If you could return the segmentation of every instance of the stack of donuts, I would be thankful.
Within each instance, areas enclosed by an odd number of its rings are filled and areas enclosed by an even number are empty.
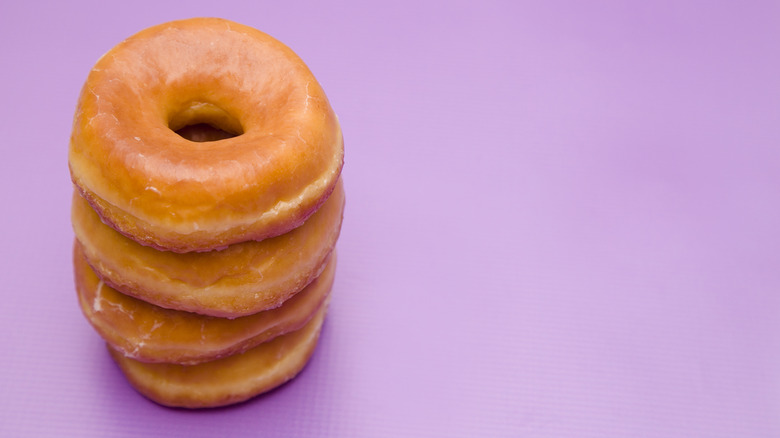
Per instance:
[[[75,236],[73,260],[77,293],[84,316],[108,345],[109,352],[132,385],[145,396],[163,405],[189,408],[222,406],[243,401],[288,381],[304,367],[315,348],[327,308],[336,265],[334,248],[340,232],[345,199],[340,176],[343,163],[343,142],[338,121],[320,85],[302,61],[286,46],[258,30],[222,19],[200,18],[167,23],[146,29],[119,44],[100,59],[89,74],[78,101],[69,150],[69,165],[74,188],[72,219]]]

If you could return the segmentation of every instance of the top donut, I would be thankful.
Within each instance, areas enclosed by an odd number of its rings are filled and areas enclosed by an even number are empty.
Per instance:
[[[343,163],[343,143],[339,123],[322,89],[302,60],[285,45],[256,29],[223,19],[197,18],[161,24],[142,31],[124,41],[102,56],[89,74],[78,101],[69,150],[69,165],[73,183],[108,225],[142,244],[174,252],[206,251],[249,240],[262,240],[295,229],[325,201],[337,182]]]

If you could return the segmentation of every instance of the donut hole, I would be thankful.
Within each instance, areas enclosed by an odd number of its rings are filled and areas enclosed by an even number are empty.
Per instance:
[[[234,137],[238,135],[223,130],[210,124],[204,123],[191,124],[174,131],[175,132],[182,137],[193,142],[207,142],[220,140]]]
[[[183,109],[173,114],[169,119],[168,125],[170,129],[185,139],[195,142],[210,142],[235,137],[243,134],[244,130],[239,120],[223,109],[213,104],[206,102],[192,101]]]

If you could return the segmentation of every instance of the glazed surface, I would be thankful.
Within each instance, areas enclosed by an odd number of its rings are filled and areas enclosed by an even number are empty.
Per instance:
[[[113,348],[127,357],[144,362],[163,362],[185,364],[194,364],[241,352],[286,333],[298,330],[311,319],[329,295],[335,275],[335,255],[331,256],[326,268],[318,278],[278,308],[235,319],[218,318],[162,308],[122,294],[101,281],[87,264],[80,244],[76,241],[74,245],[74,274],[77,292],[82,311],[92,326]]]
[[[105,283],[124,293],[162,307],[221,317],[238,317],[277,307],[320,274],[339,237],[345,201],[343,185],[340,180],[331,196],[303,225],[283,235],[260,241],[252,241],[235,244],[221,251],[195,252],[181,254],[164,251],[141,245],[102,223],[98,215],[80,195],[74,193],[72,208],[72,222],[76,237],[81,244],[88,263]]]
[[[300,330],[278,337],[271,341],[259,345],[243,353],[191,366],[165,363],[144,363],[126,357],[109,346],[111,355],[132,385],[143,395],[160,404],[173,407],[198,408],[223,406],[240,402],[270,390],[292,379],[304,368],[316,347],[327,309],[327,302],[320,307],[315,316]]]
[[[259,240],[284,233],[298,226],[315,211],[334,188],[343,164],[343,142],[338,122],[323,91],[305,64],[288,48],[271,37],[252,28],[221,19],[199,18],[172,22],[146,29],[117,45],[98,61],[88,76],[79,99],[69,148],[69,162],[73,183],[106,223],[142,244],[178,252],[209,250],[248,240]],[[174,131],[203,122],[236,136],[209,142],[189,141]]]

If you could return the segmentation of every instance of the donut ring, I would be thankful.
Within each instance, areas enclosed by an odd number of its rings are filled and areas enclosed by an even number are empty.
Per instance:
[[[176,252],[205,251],[248,240],[260,240],[282,234],[297,227],[322,204],[333,189],[343,166],[343,142],[338,121],[320,85],[300,58],[280,42],[253,28],[218,18],[197,18],[167,23],[143,30],[114,47],[94,65],[79,97],[69,149],[69,166],[73,183],[106,223],[125,235],[145,245]],[[175,130],[204,123],[236,136],[209,142],[193,142],[177,134]]]
[[[304,368],[316,347],[327,309],[327,302],[320,307],[315,316],[302,329],[276,338],[269,342],[263,343],[243,353],[190,366],[166,363],[144,363],[126,357],[108,345],[111,356],[134,388],[148,398],[162,405],[173,407],[196,408],[217,407],[241,402],[279,386],[293,378]]]
[[[190,365],[242,352],[276,337],[299,329],[309,321],[329,295],[335,275],[335,255],[331,257],[324,272],[303,290],[287,301],[279,308],[236,319],[219,318],[161,308],[123,294],[105,285],[94,273],[87,264],[80,244],[76,241],[74,248],[74,273],[76,288],[82,311],[92,326],[111,347],[127,357],[144,362],[164,362]]]
[[[339,179],[335,189],[324,205],[301,226],[280,236],[258,242],[252,241],[235,244],[221,251],[197,252],[178,254],[143,246],[123,236],[102,222],[95,212],[81,196],[74,193],[71,216],[76,238],[81,244],[88,263],[105,283],[123,293],[162,307],[214,316],[235,318],[278,307],[320,274],[339,236],[345,200],[343,186]]]

